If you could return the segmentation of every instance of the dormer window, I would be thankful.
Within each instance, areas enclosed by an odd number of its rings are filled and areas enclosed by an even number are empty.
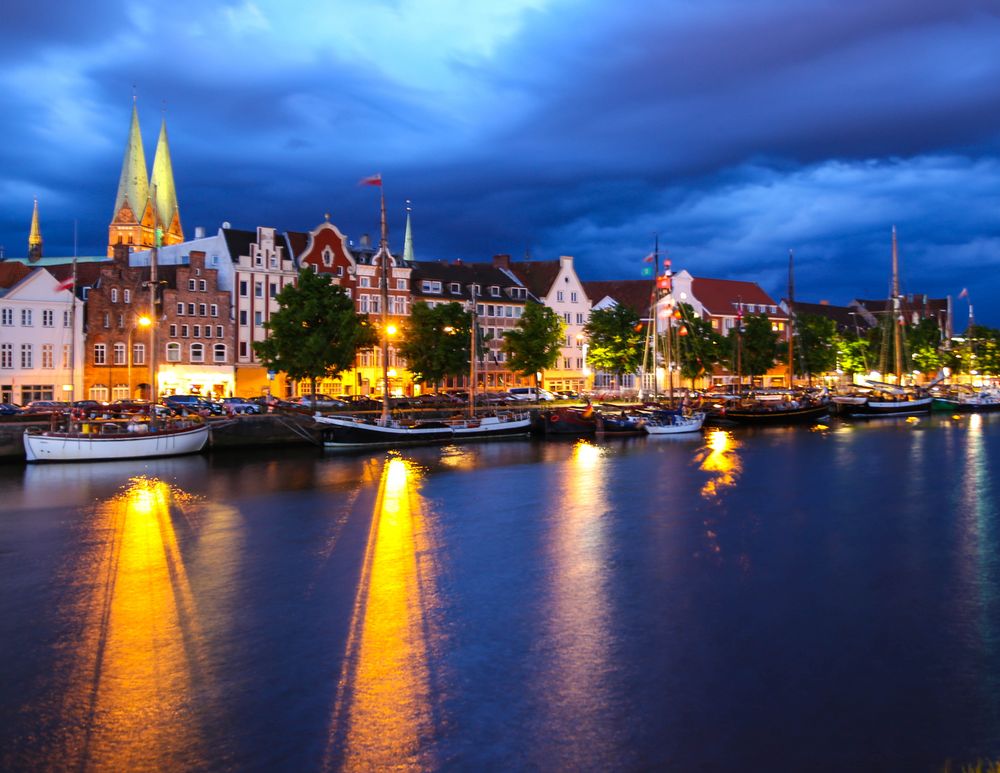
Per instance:
[[[441,293],[442,285],[440,281],[422,280],[421,287],[422,291],[426,293]]]
[[[489,291],[491,297],[500,297],[500,288],[497,286],[490,286]]]
[[[450,292],[453,294],[461,294],[461,287],[460,283],[454,282],[449,285]]]
[[[481,296],[481,289],[480,285],[476,284],[470,284],[470,291],[473,296]]]

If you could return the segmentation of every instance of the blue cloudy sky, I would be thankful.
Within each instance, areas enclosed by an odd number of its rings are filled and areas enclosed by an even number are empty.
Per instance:
[[[994,0],[680,0],[623,3],[609,0],[430,0],[287,2],[276,0],[179,0],[161,5],[119,1],[10,0],[0,25],[0,239],[9,254],[24,255],[33,196],[40,198],[47,254],[72,253],[73,220],[78,220],[80,253],[99,253],[105,245],[135,85],[149,163],[165,103],[183,223],[189,235],[195,225],[310,229],[327,213],[352,238],[377,229],[376,191],[355,185],[363,175],[383,173],[395,249],[401,246],[404,199],[412,199],[417,257],[477,260],[502,252],[544,258],[571,253],[585,279],[636,277],[657,232],[677,267],[705,276],[754,279],[777,297],[784,291],[788,249],[795,249],[797,296],[808,300],[882,297],[887,293],[891,227],[898,227],[905,291],[956,295],[967,286],[979,320],[1000,326],[1000,5]]]

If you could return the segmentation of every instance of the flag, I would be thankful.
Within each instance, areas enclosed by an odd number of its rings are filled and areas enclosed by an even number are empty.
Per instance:
[[[68,290],[73,287],[74,283],[74,279],[71,277],[59,283],[56,287],[56,291],[59,292],[64,290]]]
[[[593,415],[594,411],[593,405],[588,402],[587,406],[581,414],[583,418],[589,418]]]
[[[634,331],[637,332],[641,332],[644,326],[644,323],[640,321],[640,322],[635,325],[634,327]]]
[[[967,288],[964,288],[958,296],[959,299],[966,298],[968,298],[968,292]]]
[[[643,262],[646,263],[654,263],[655,261],[655,254],[651,253],[643,258]]]
[[[358,184],[361,185],[382,186],[382,181],[381,174],[379,173],[374,175],[361,179]]]
[[[641,275],[645,277],[649,277],[653,276],[653,266],[646,266],[642,268]]]

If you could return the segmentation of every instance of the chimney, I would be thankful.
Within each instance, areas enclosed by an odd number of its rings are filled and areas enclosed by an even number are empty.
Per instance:
[[[366,249],[371,248],[371,238],[369,234],[365,233],[366,234],[362,234],[359,241],[361,248]]]
[[[494,267],[504,269],[510,270],[511,259],[509,254],[499,254],[493,256],[492,263]]]
[[[194,230],[194,239],[200,239],[205,238],[205,228],[202,226],[196,226]]]
[[[113,259],[116,264],[125,266],[129,266],[129,248],[127,244],[119,242],[113,245]]]

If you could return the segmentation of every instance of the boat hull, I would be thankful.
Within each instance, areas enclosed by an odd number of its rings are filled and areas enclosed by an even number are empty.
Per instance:
[[[912,400],[890,401],[868,399],[862,404],[840,404],[840,416],[855,418],[869,418],[899,416],[916,415],[930,412],[933,400],[929,397]]]
[[[644,431],[649,435],[654,436],[674,435],[697,432],[701,430],[705,419],[705,414],[702,412],[698,412],[690,417],[677,417],[671,424],[652,422],[646,422],[643,427]]]
[[[934,398],[933,405],[933,409],[937,411],[943,411],[965,413],[979,413],[1000,411],[1000,402],[993,402],[981,401],[983,402],[955,400],[944,398]]]
[[[127,433],[106,436],[95,434],[90,435],[48,432],[24,434],[24,444],[27,462],[73,462],[118,460],[175,456],[196,453],[203,449],[209,437],[209,425],[202,425],[188,429],[157,432]]]
[[[527,415],[514,417],[485,417],[481,419],[452,422],[441,421],[425,422],[409,427],[395,425],[383,426],[372,422],[343,417],[314,417],[324,428],[323,446],[330,449],[375,448],[495,439],[528,434],[531,420]]]
[[[547,436],[582,437],[596,434],[597,428],[597,418],[593,410],[589,413],[579,410],[562,408],[539,412],[532,426],[532,431]]]
[[[825,404],[801,408],[765,410],[758,411],[734,409],[725,409],[711,415],[710,419],[716,423],[728,423],[757,426],[770,426],[813,423],[829,415],[829,407]]]

